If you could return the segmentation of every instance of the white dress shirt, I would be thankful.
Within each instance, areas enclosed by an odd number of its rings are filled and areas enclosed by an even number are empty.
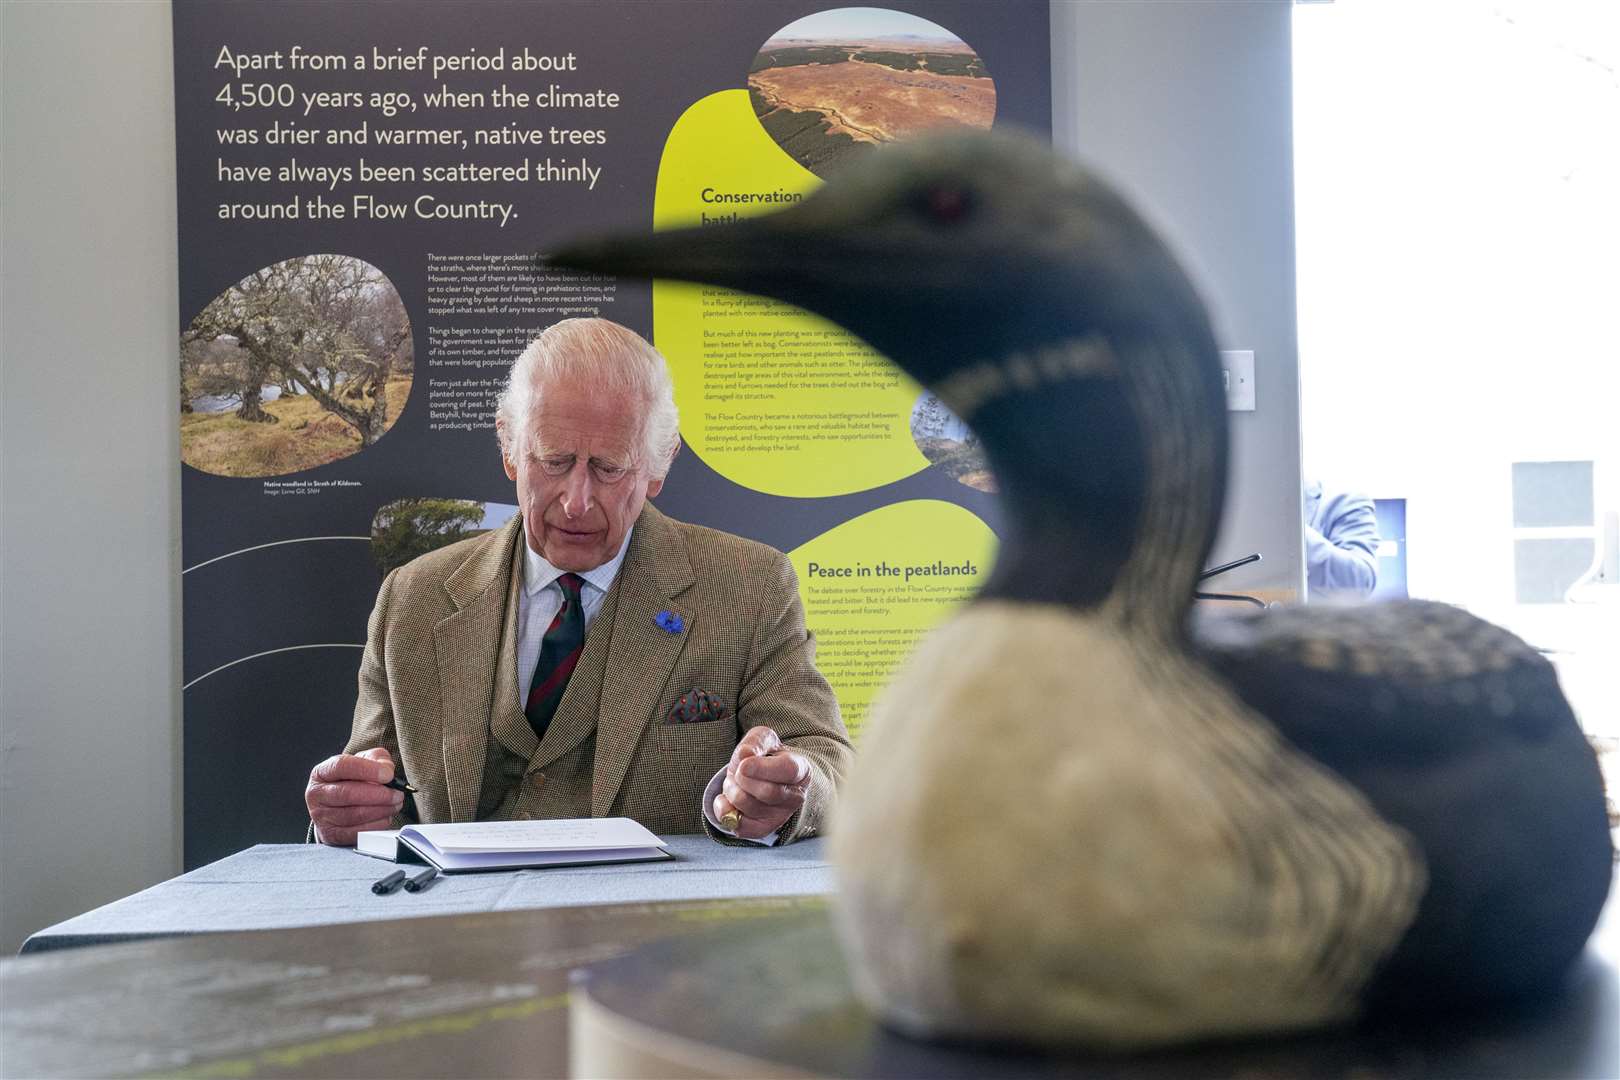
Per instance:
[[[545,633],[562,606],[564,597],[558,579],[566,572],[554,566],[525,542],[522,586],[518,598],[518,634],[516,664],[518,702],[521,709],[525,705]],[[581,590],[581,602],[586,630],[598,613],[623,563],[630,539],[629,532],[613,559],[593,569],[577,573],[585,583]],[[713,799],[720,793],[725,773],[723,768],[711,781],[704,796],[702,809],[706,819],[720,832],[734,836],[733,832],[724,828],[713,814]],[[779,835],[773,831],[768,836],[752,842],[773,847]]]

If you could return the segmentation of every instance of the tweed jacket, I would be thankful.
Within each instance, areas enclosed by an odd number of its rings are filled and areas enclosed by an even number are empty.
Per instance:
[[[814,666],[814,640],[806,630],[795,577],[787,557],[764,545],[668,518],[648,503],[638,518],[620,572],[588,630],[580,658],[543,739],[536,738],[517,697],[516,616],[525,535],[521,515],[498,530],[428,553],[391,573],[383,583],[369,623],[352,731],[345,753],[384,746],[414,786],[415,821],[474,821],[482,800],[487,817],[631,817],[660,834],[707,831],[718,840],[730,840],[707,825],[701,806],[704,789],[750,726],[765,724],[811,762],[812,779],[804,808],[779,831],[783,842],[816,834],[822,827],[852,754],[832,689]],[[708,690],[728,706],[722,720],[670,723],[672,707],[690,690]],[[512,759],[528,762],[506,792],[482,790],[497,781],[496,758]]]

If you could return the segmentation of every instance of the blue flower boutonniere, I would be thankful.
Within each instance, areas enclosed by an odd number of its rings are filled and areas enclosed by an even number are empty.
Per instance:
[[[658,613],[654,621],[658,627],[671,634],[680,634],[684,628],[684,623],[682,619],[677,613],[667,609]]]

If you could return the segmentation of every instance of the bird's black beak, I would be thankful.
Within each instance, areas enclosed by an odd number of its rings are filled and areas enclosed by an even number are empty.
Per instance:
[[[733,223],[638,234],[623,234],[584,239],[541,254],[540,260],[545,266],[645,279],[666,278],[738,289],[781,299],[816,309],[814,255],[805,245],[816,246],[812,237],[777,220],[795,214],[791,210]]]
[[[952,320],[964,319],[966,310],[954,289],[943,289],[929,275],[951,272],[955,264],[944,259],[933,263],[915,257],[918,249],[887,219],[860,216],[863,210],[831,196],[831,185],[787,209],[727,224],[586,238],[539,255],[542,266],[642,279],[671,279],[728,288],[784,301],[845,327],[926,383],[931,372],[908,364],[911,353],[938,351],[928,340],[930,334],[961,337]],[[927,306],[937,301],[943,308],[937,313]]]

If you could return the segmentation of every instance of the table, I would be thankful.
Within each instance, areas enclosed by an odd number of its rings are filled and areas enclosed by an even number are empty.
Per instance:
[[[157,887],[197,913],[218,912],[218,901],[280,868],[282,886],[315,897],[334,887],[328,875],[311,884],[308,868],[348,867],[340,892],[367,890],[361,900],[290,915],[294,928],[177,936],[72,950],[35,944],[29,955],[0,962],[0,1045],[5,1076],[371,1077],[564,1076],[572,1059],[580,1074],[786,1075],[1161,1080],[1198,1075],[1264,1080],[1305,1075],[1361,1080],[1395,1077],[1609,1077],[1620,1075],[1620,893],[1616,895],[1567,989],[1536,1015],[1367,1031],[1333,1031],[1116,1058],[913,1042],[883,1029],[853,998],[823,895],[650,901],[651,893],[708,889],[800,859],[804,867],[774,870],[785,879],[828,881],[818,851],[803,844],[775,851],[702,848],[672,863],[567,870],[593,878],[621,878],[659,866],[676,882],[580,882],[585,894],[599,898],[636,891],[642,900],[568,907],[575,899],[536,886],[469,892],[453,914],[363,904],[381,864],[349,853],[301,847],[253,849]],[[175,934],[176,924],[116,911],[125,901],[89,914],[75,934]],[[494,909],[525,895],[553,905]],[[558,881],[553,870],[522,872],[531,879]],[[59,939],[74,919],[41,934]],[[371,918],[348,923],[359,907]]]
[[[1001,1080],[1175,1080],[1192,1075],[1267,1080],[1308,1076],[1363,1080],[1405,1077],[1593,1078],[1620,1075],[1620,1005],[1613,936],[1601,930],[1562,996],[1537,1015],[1497,1022],[1424,1025],[1411,1030],[1349,1031],[1188,1048],[1134,1057],[1055,1055],[914,1042],[884,1030],[853,999],[828,922],[829,899],[777,897],[522,910],[173,938],[46,952],[0,962],[0,1038],[5,1076],[372,1077],[567,1076],[571,1052],[579,1075],[814,1075]]]
[[[393,868],[391,863],[325,845],[259,845],[32,934],[23,945],[21,953],[180,935],[291,928],[456,914],[666,901],[828,894],[834,885],[820,837],[777,848],[725,846],[700,835],[662,837],[674,859],[666,861],[467,874],[443,875],[423,892],[373,896],[368,886]]]
[[[1564,992],[1532,1011],[1508,1015],[1424,1020],[1189,1046],[1122,1056],[1078,1050],[1046,1053],[1012,1047],[912,1040],[884,1028],[856,997],[827,910],[808,910],[732,927],[710,937],[670,936],[578,971],[570,1007],[571,1075],[582,1077],[870,1077],[939,1080],[1181,1080],[1190,1076],[1261,1080],[1315,1077],[1361,1080],[1419,1077],[1513,1080],[1596,1080],[1620,1076],[1620,984],[1615,904],[1609,916],[1570,975]],[[710,1005],[715,1000],[772,1002],[771,1009],[751,1011],[747,1024]]]
[[[457,1077],[558,1077],[567,1075],[569,972],[672,936],[721,932],[757,921],[826,909],[826,897],[737,899],[701,900],[494,911],[232,933],[202,934],[40,952],[0,962],[0,1075],[7,1077],[131,1076],[364,1078]]]

